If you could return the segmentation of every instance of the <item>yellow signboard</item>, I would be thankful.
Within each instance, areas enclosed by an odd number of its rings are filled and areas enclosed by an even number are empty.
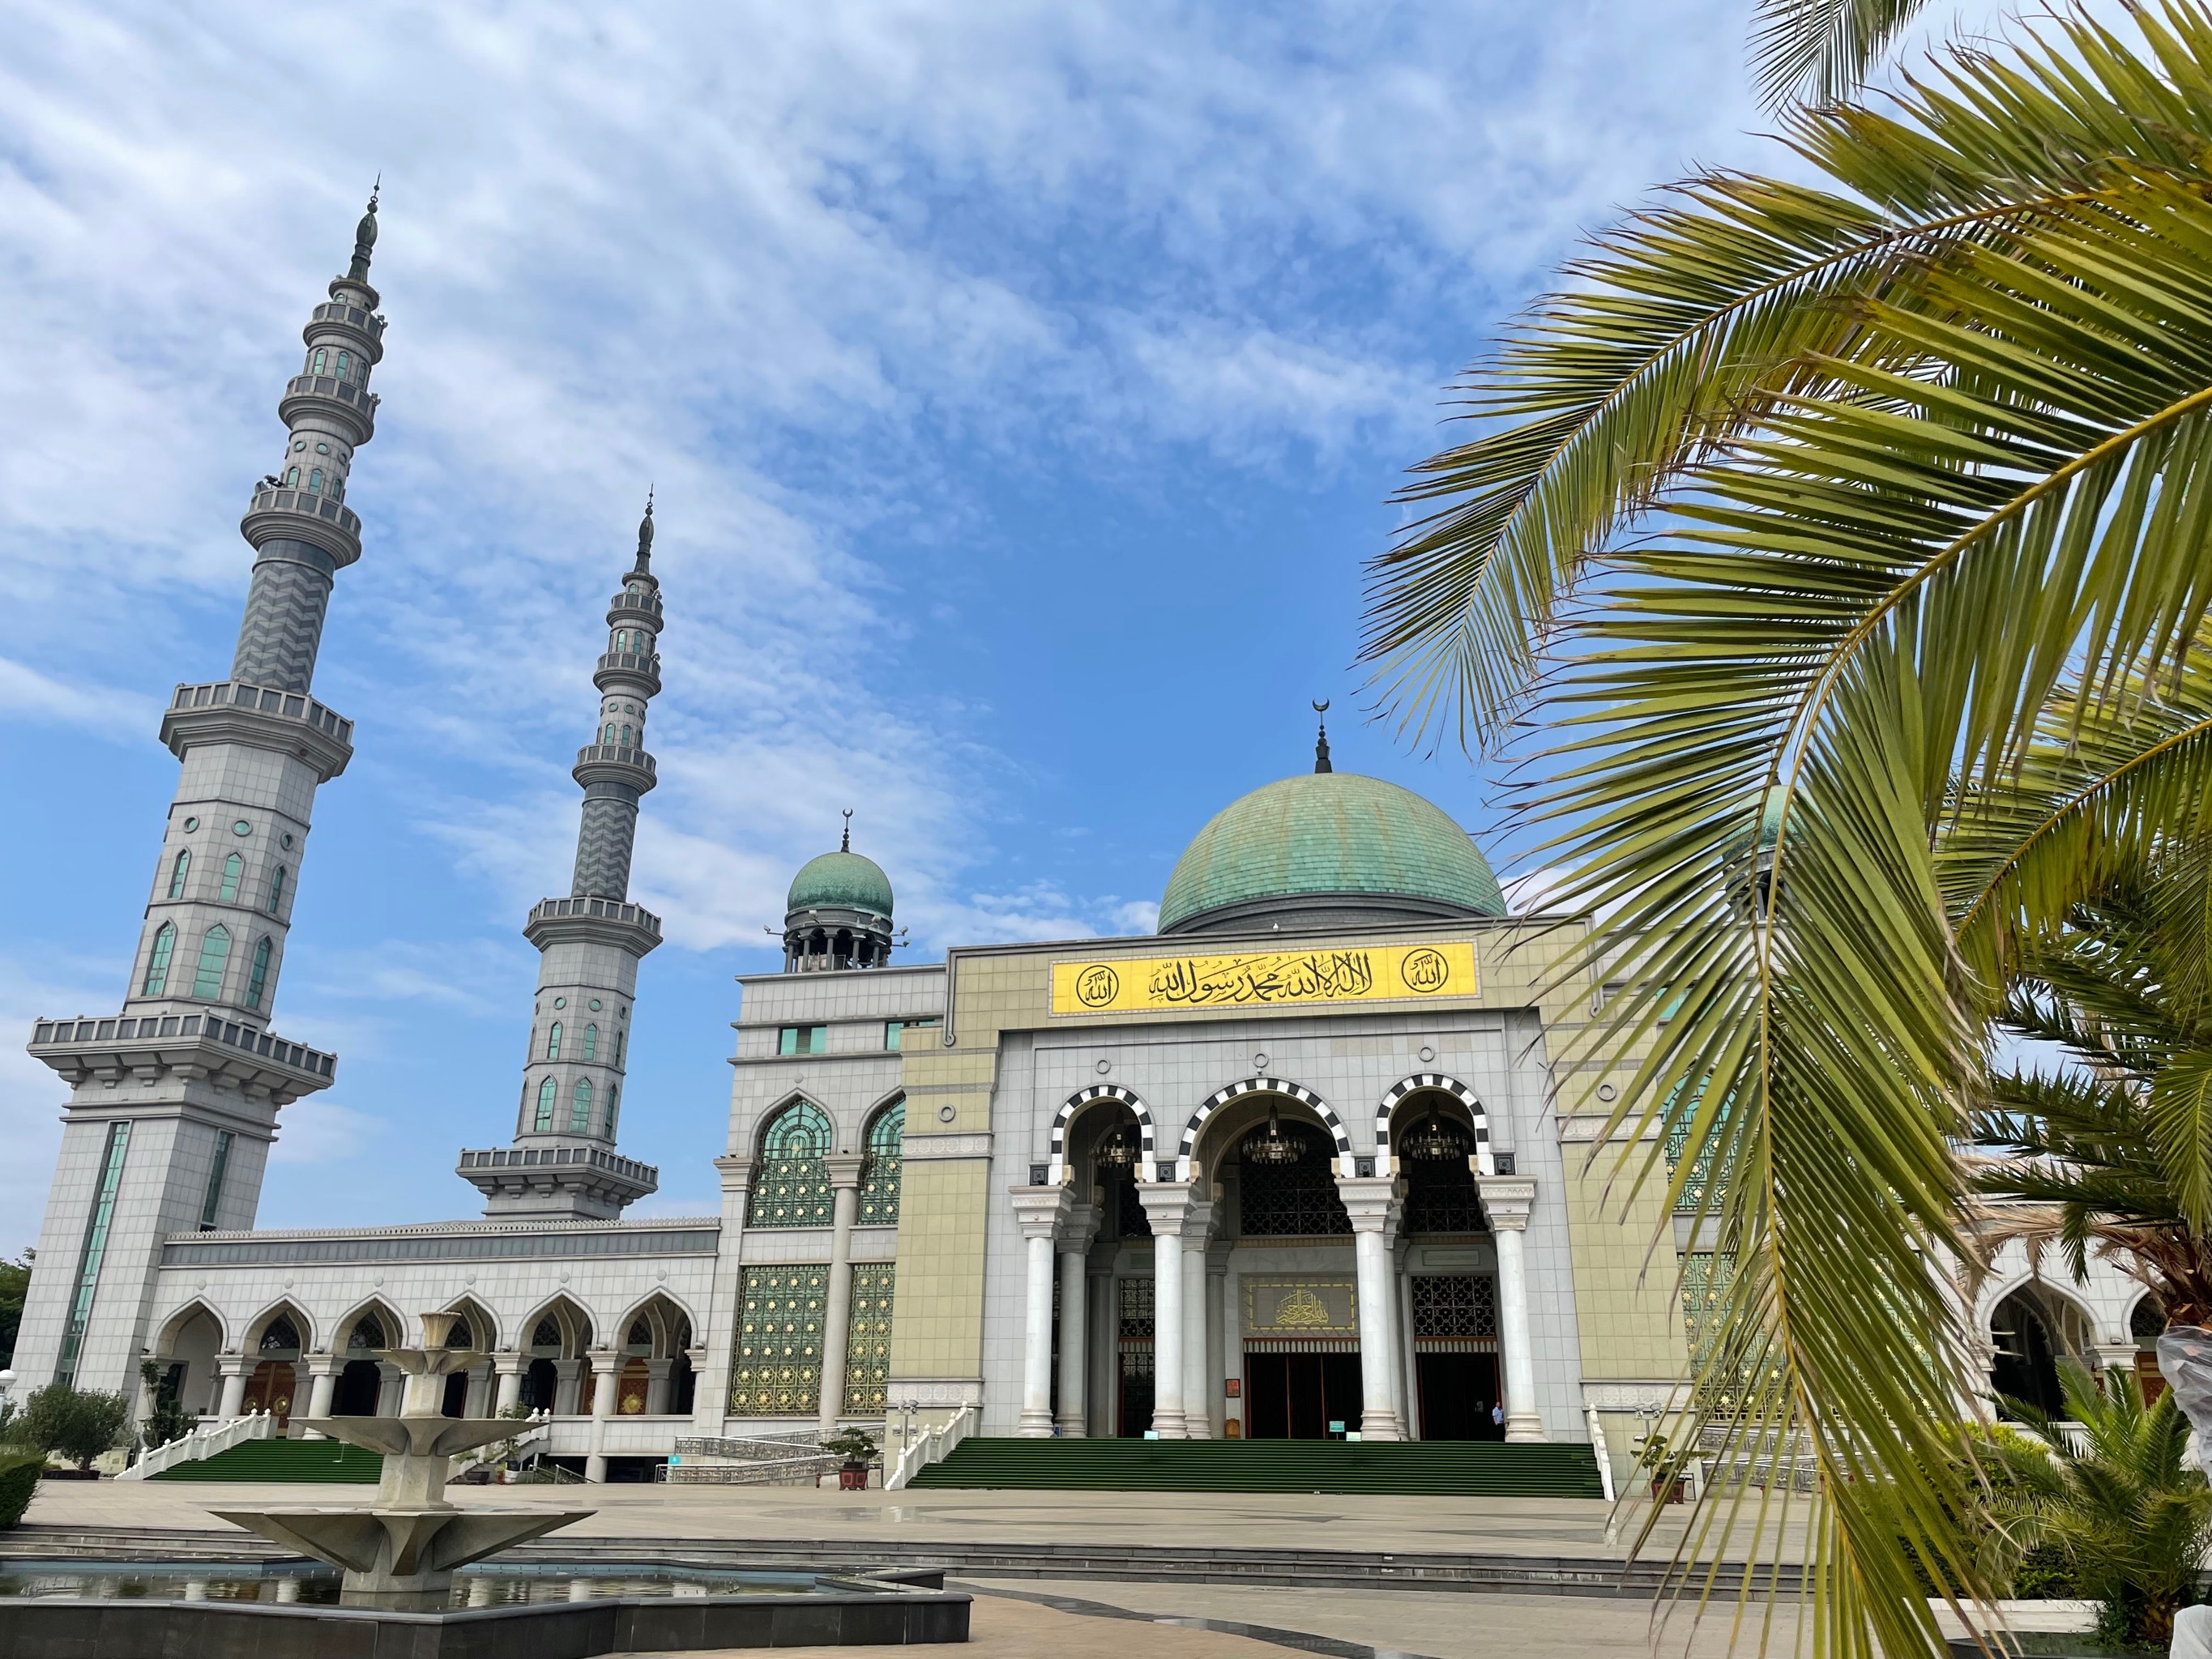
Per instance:
[[[1402,1000],[1476,995],[1479,988],[1474,943],[1468,941],[1371,947],[1335,947],[1064,962],[1053,965],[1051,1011],[1055,1015]]]

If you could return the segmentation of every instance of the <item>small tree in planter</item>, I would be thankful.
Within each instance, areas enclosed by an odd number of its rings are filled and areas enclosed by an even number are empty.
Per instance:
[[[1638,1467],[1648,1473],[1653,1499],[1672,1504],[1685,1501],[1685,1478],[1680,1469],[1681,1458],[1673,1454],[1672,1445],[1666,1436],[1655,1432],[1646,1437],[1638,1456]]]
[[[151,1407],[140,1425],[141,1442],[148,1452],[189,1436],[198,1425],[195,1416],[183,1408],[174,1391],[165,1386],[161,1370],[151,1358],[142,1361],[140,1370]]]
[[[39,1450],[70,1459],[81,1473],[88,1473],[93,1461],[117,1445],[130,1421],[130,1404],[120,1393],[79,1390],[64,1382],[54,1382],[31,1393],[11,1431],[17,1440]]]
[[[849,1429],[820,1439],[821,1449],[841,1458],[840,1490],[866,1490],[868,1468],[878,1449],[875,1438],[862,1430]]]

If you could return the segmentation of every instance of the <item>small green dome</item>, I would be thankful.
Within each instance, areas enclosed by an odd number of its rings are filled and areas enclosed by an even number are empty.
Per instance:
[[[787,897],[787,911],[821,908],[843,908],[871,913],[888,920],[893,915],[893,896],[890,881],[882,868],[867,857],[848,851],[835,851],[816,857],[803,866],[793,880]]]
[[[1330,772],[1294,775],[1257,789],[1231,804],[1200,830],[1177,862],[1163,897],[1158,927],[1164,933],[1219,909],[1278,898],[1364,896],[1395,901],[1410,915],[1431,904],[1437,915],[1504,916],[1506,907],[1494,872],[1466,831],[1435,805],[1395,784],[1358,775]]]

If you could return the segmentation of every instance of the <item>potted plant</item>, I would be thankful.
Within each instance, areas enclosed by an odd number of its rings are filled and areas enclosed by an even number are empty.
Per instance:
[[[870,1464],[878,1449],[874,1437],[860,1429],[848,1429],[819,1441],[823,1449],[842,1459],[839,1473],[839,1488],[844,1491],[864,1491],[866,1487]]]
[[[1645,1438],[1638,1455],[1638,1466],[1649,1472],[1652,1498],[1657,1502],[1679,1504],[1686,1500],[1686,1481],[1676,1460],[1670,1455],[1670,1443],[1665,1436],[1655,1433]]]

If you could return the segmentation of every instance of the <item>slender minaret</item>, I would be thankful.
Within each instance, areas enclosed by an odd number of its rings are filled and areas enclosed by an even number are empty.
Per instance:
[[[240,529],[257,556],[229,678],[176,688],[160,733],[183,765],[119,1014],[37,1022],[29,1050],[73,1085],[15,1364],[27,1386],[58,1378],[105,1389],[133,1388],[163,1239],[174,1232],[252,1226],[279,1107],[332,1082],[335,1057],[277,1036],[270,1028],[317,787],[340,774],[351,755],[352,724],[312,697],[311,681],[335,574],[361,556],[360,520],[344,501],[354,453],[372,437],[378,397],[368,388],[386,328],[368,275],[378,225],[372,194],[346,275],[332,281],[304,330],[306,358],[277,405],[288,434],[281,465],[258,485]]]
[[[571,896],[543,900],[531,911],[524,932],[542,954],[515,1136],[509,1148],[463,1151],[458,1172],[485,1194],[487,1216],[606,1219],[657,1188],[657,1170],[614,1152],[639,961],[660,942],[660,920],[626,897],[640,798],[656,783],[654,758],[644,746],[648,701],[660,690],[657,644],[663,605],[650,564],[654,521],[650,497],[639,531],[635,561],[605,614],[611,636],[592,677],[600,694],[598,730],[578,755],[573,775],[585,792]]]

